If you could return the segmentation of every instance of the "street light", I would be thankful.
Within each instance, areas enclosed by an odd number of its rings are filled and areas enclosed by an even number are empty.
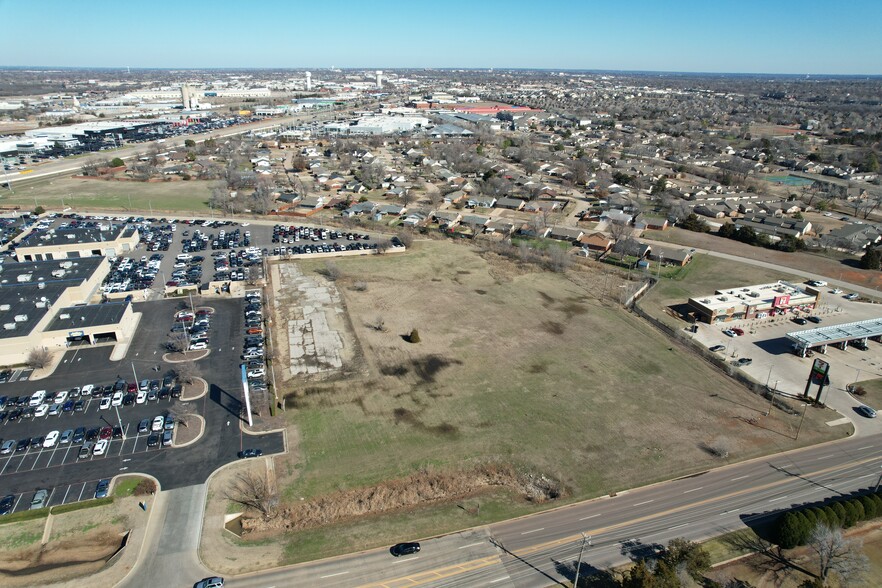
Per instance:
[[[797,442],[801,429],[805,416],[808,404],[809,403],[804,403],[803,406],[803,411],[798,428],[795,439]]]

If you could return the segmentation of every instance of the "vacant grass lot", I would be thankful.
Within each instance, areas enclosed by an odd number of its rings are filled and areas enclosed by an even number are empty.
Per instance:
[[[211,183],[203,181],[182,181],[150,183],[91,180],[63,177],[54,179],[16,184],[14,193],[0,191],[0,206],[18,205],[27,210],[31,210],[37,205],[50,209],[61,210],[64,206],[74,209],[136,211],[148,212],[152,208],[154,212],[191,212],[208,213]]]
[[[463,468],[482,462],[505,462],[561,480],[568,491],[567,500],[583,499],[723,464],[703,448],[723,435],[732,443],[732,461],[793,448],[788,432],[798,418],[776,413],[758,428],[743,421],[765,410],[766,403],[672,343],[640,319],[617,306],[599,301],[573,282],[591,281],[522,268],[502,259],[490,264],[467,245],[431,241],[418,243],[406,254],[334,260],[343,277],[338,281],[353,327],[346,344],[358,345],[361,376],[336,382],[307,384],[295,379],[284,384],[297,409],[286,412],[300,431],[302,462],[284,491],[285,499],[309,498],[340,489],[365,486],[408,474],[422,467]],[[478,514],[453,516],[455,505],[411,511],[386,520],[335,526],[333,530],[307,532],[292,539],[289,561],[385,543],[392,537],[425,535],[524,513],[537,508],[518,498],[498,494],[474,499],[469,508]],[[685,276],[694,276],[690,286],[702,291],[723,277],[738,284],[738,270],[707,267],[699,260]],[[831,430],[807,419],[801,446],[832,437]],[[304,274],[324,269],[324,261],[301,262]],[[422,342],[411,345],[402,336],[417,328]],[[385,332],[371,328],[379,315],[385,320]],[[364,292],[351,287],[356,281],[368,284]]]

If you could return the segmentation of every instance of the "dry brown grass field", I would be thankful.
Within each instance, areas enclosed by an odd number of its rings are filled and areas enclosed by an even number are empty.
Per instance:
[[[668,339],[612,300],[620,284],[590,266],[561,275],[478,252],[470,246],[443,241],[420,241],[408,253],[334,260],[342,276],[333,284],[341,293],[349,323],[343,336],[352,358],[346,376],[314,381],[292,378],[279,385],[288,398],[287,417],[298,433],[300,461],[277,470],[288,504],[401,479],[420,471],[459,471],[467,475],[483,464],[507,464],[526,474],[544,475],[560,483],[564,497],[539,507],[508,487],[471,498],[479,514],[468,518],[449,516],[439,525],[440,512],[451,513],[451,500],[428,509],[397,511],[380,526],[371,518],[372,533],[360,522],[334,526],[332,541],[320,530],[293,537],[289,561],[382,543],[395,533],[417,536],[525,513],[565,501],[583,499],[791,448],[798,418],[776,410],[771,417],[754,419],[765,412],[767,403]],[[820,423],[830,416],[819,412],[807,418],[799,444],[806,445],[840,435]],[[324,260],[299,262],[301,271],[321,283]],[[707,448],[723,440],[731,447],[728,461],[714,457]],[[418,328],[421,342],[409,343],[404,336]],[[386,329],[373,328],[380,316]]]

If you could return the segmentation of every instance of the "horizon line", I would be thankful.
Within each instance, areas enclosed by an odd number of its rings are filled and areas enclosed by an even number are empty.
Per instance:
[[[451,66],[436,67],[418,66],[357,66],[333,67],[297,66],[134,66],[95,66],[85,65],[71,66],[49,65],[0,65],[0,70],[26,69],[49,70],[155,70],[163,71],[176,70],[248,71],[253,70],[288,70],[292,71],[353,70],[368,70],[381,69],[385,71],[407,70],[442,71],[528,71],[551,72],[572,72],[667,75],[743,76],[757,76],[820,77],[829,78],[833,77],[882,78],[882,73],[836,73],[788,72],[715,71],[659,70],[549,67]]]

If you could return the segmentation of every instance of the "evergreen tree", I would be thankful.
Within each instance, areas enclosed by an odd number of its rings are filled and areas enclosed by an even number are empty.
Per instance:
[[[647,567],[645,561],[639,560],[636,564],[629,569],[624,575],[621,584],[621,588],[656,588],[656,584],[653,575]]]
[[[873,247],[867,249],[867,250],[860,260],[860,267],[864,269],[875,270],[880,270],[882,267],[882,255]]]
[[[860,498],[864,511],[864,520],[871,520],[875,518],[878,514],[876,504],[871,497],[865,495]]]
[[[785,549],[790,549],[795,547],[800,544],[800,540],[802,536],[802,528],[800,520],[795,511],[788,511],[780,518],[778,526],[778,536],[777,541],[780,546]]]

